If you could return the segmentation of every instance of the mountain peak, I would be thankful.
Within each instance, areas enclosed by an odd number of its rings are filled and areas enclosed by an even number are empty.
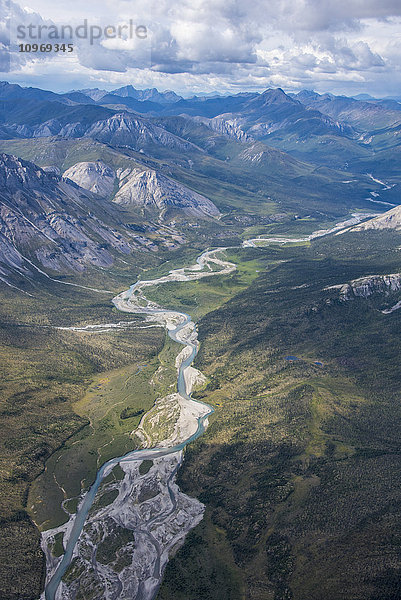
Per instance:
[[[289,96],[280,88],[269,88],[262,93],[259,97],[263,102],[264,105],[274,104],[281,103],[295,103],[296,101]]]
[[[123,97],[129,97],[141,101],[146,101],[146,100],[162,104],[172,104],[182,99],[182,97],[177,95],[175,92],[167,90],[163,92],[159,92],[156,88],[150,88],[142,90],[134,88],[131,84],[127,85],[112,91],[111,94]]]
[[[137,96],[137,90],[130,84],[122,87],[112,91],[111,93],[123,97],[131,97],[136,98]]]
[[[296,98],[301,100],[302,101],[304,99],[313,99],[319,97],[319,94],[316,92],[312,90],[302,90],[297,94],[295,96]]]
[[[218,209],[211,200],[162,174],[152,169],[140,170],[142,169],[134,169],[121,180],[119,189],[113,201],[122,205],[136,205],[153,208],[160,210],[167,208],[174,208],[180,210],[189,215],[201,217],[212,217],[220,214]]]
[[[73,90],[69,93],[81,93],[85,95],[93,100],[97,102],[98,101],[108,93],[106,90],[102,90],[98,88],[86,88],[84,89],[77,90]]]

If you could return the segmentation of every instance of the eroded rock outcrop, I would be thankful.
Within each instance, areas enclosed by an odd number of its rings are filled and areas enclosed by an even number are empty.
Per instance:
[[[64,177],[71,180],[81,187],[104,197],[110,197],[113,191],[116,176],[114,171],[109,167],[99,160],[95,162],[80,162],[67,169],[64,173]]]
[[[376,230],[388,229],[401,230],[401,206],[397,206],[383,214],[372,219],[353,228],[353,231]]]
[[[343,285],[340,289],[340,297],[344,300],[350,300],[357,297],[366,298],[376,293],[388,295],[393,292],[401,291],[401,273],[395,273],[397,274],[381,275],[375,275],[359,278]]]
[[[129,205],[140,206],[162,210],[166,208],[173,208],[182,210],[187,214],[195,216],[217,216],[220,214],[216,206],[209,199],[162,174],[150,169],[146,170],[135,169],[119,173],[120,181],[120,187],[114,198],[114,202],[123,205]]]

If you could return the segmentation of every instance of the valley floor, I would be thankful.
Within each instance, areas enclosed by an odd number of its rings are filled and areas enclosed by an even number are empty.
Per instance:
[[[399,597],[401,518],[399,511],[399,445],[397,431],[401,415],[398,401],[399,311],[387,311],[398,302],[397,293],[343,301],[338,293],[339,286],[361,276],[399,272],[399,234],[358,232],[314,240],[308,245],[275,245],[226,250],[225,257],[238,265],[237,270],[202,279],[171,281],[166,277],[163,288],[147,285],[146,298],[199,318],[200,351],[196,364],[209,380],[194,396],[215,408],[208,431],[188,448],[177,479],[183,498],[194,497],[194,525],[206,509],[205,515],[167,567],[158,598],[262,599],[333,600],[388,600]],[[43,583],[43,561],[29,513],[42,529],[54,528],[50,551],[56,564],[63,550],[61,533],[68,516],[61,506],[74,515],[82,487],[87,489],[101,463],[145,444],[169,438],[164,419],[154,419],[149,411],[156,399],[174,392],[179,346],[172,340],[164,341],[162,330],[134,317],[131,325],[94,334],[84,330],[62,330],[34,323],[32,328],[5,323],[3,346],[4,365],[19,376],[9,380],[11,403],[2,410],[9,423],[4,442],[3,491],[10,490],[3,518],[1,593],[11,600],[36,598]],[[142,476],[138,503],[151,506],[157,465],[144,462],[132,471],[113,471],[100,493],[96,510],[107,517],[127,476],[132,483]],[[127,551],[135,541],[114,526],[98,533],[95,510],[86,536],[100,535],[97,545],[102,565],[115,565],[117,573],[127,567]],[[98,324],[121,321],[120,316],[87,297],[85,311],[95,307]],[[19,400],[27,365],[30,370],[31,397],[29,417]],[[8,588],[11,539],[13,552],[26,557],[23,565],[16,562],[13,589]],[[82,578],[79,564],[65,574],[66,586]],[[48,374],[32,366],[32,356],[40,350],[39,363],[48,361]],[[72,598],[85,597],[74,584]],[[45,472],[40,474],[42,462],[49,455]],[[172,403],[166,409],[175,423]],[[57,451],[68,431],[70,439]],[[7,349],[20,344],[14,356]],[[171,457],[173,468],[182,459]]]

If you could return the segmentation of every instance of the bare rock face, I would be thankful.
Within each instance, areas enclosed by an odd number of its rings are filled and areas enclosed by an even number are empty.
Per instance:
[[[366,298],[377,293],[387,295],[401,290],[401,273],[394,273],[396,274],[380,275],[374,275],[360,278],[343,285],[340,290],[340,297],[344,300],[350,300],[356,297]]]
[[[395,274],[377,275],[372,275],[356,279],[344,284],[330,286],[324,289],[331,290],[339,290],[339,300],[345,302],[354,300],[357,298],[362,298],[366,299],[372,296],[378,295],[381,296],[383,301],[381,311],[383,314],[387,315],[401,309],[401,300],[393,302],[399,298],[399,293],[401,290],[401,273],[393,273]]]
[[[81,187],[92,192],[100,195],[106,198],[112,196],[116,176],[114,171],[102,162],[100,160],[95,162],[80,162],[71,167],[64,172],[64,178],[67,178],[74,182]]]
[[[385,229],[390,229],[401,230],[401,206],[396,206],[396,207],[377,217],[353,228],[353,231],[371,230],[372,229],[378,230]]]
[[[109,209],[106,203],[99,207],[99,199],[70,181],[63,179],[56,174],[46,172],[34,164],[6,154],[0,154],[0,186],[2,193],[0,204],[0,271],[5,277],[12,272],[29,273],[38,268],[35,264],[58,273],[80,272],[90,265],[105,267],[112,265],[114,252],[128,254],[136,247],[135,235],[123,229],[119,222],[117,212],[111,204]]]
[[[30,162],[22,160],[14,156],[4,154],[0,154],[0,188],[10,193],[19,192],[26,190],[38,191],[47,185],[48,188],[56,184],[57,178],[50,174],[45,173],[44,170]]]
[[[242,142],[250,142],[254,139],[250,136],[242,129],[243,119],[239,118],[232,114],[226,113],[212,118],[200,117],[194,117],[194,120],[205,125],[211,129],[219,133]]]
[[[111,199],[117,182],[118,190],[113,199],[117,205],[145,207],[162,211],[169,207],[181,210],[190,216],[205,217],[214,217],[220,214],[215,205],[207,198],[166,176],[152,169],[144,170],[136,168],[119,169],[115,172],[101,161],[94,162],[79,162],[68,169],[64,174],[64,179],[72,181],[82,188],[98,194],[104,198]]]
[[[191,190],[185,186],[153,170],[148,170],[142,171],[138,169],[134,169],[127,174],[125,172],[121,173],[120,188],[113,201],[122,205],[134,205],[155,208],[162,210],[169,207],[183,210],[186,214],[196,216],[217,216],[220,214],[216,206],[207,198]]]

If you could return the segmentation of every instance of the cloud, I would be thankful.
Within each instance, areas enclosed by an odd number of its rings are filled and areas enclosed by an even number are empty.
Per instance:
[[[16,72],[22,69],[26,70],[28,65],[32,66],[42,63],[49,65],[63,58],[68,68],[74,63],[74,68],[79,67],[102,71],[114,71],[124,73],[130,68],[145,68],[151,66],[151,39],[137,30],[137,25],[142,26],[143,21],[130,18],[125,20],[109,15],[109,19],[102,21],[97,13],[91,18],[77,17],[72,21],[57,21],[44,18],[30,7],[23,8],[14,1],[0,0],[0,43],[4,43],[3,38],[9,34],[12,71]],[[58,42],[58,45],[72,43],[74,48],[72,53],[57,52],[53,50]],[[35,44],[36,51],[20,52],[19,44],[29,44],[32,48]],[[36,47],[49,44],[53,47],[50,52],[42,52]],[[121,35],[121,45],[113,44],[116,40],[113,36]],[[4,25],[7,18],[10,24],[8,33]]]
[[[145,42],[135,39],[97,39],[91,44],[84,40],[74,40],[74,53],[65,60],[64,82],[67,88],[69,79],[81,78],[83,87],[87,87],[87,80],[100,81],[107,85],[146,82],[145,86],[162,84],[185,92],[190,89],[218,90],[258,89],[278,84],[288,89],[299,89],[306,85],[317,88],[325,85],[336,91],[356,90],[389,93],[400,85],[401,43],[401,3],[397,0],[255,0],[161,0],[150,4],[145,0],[105,0],[100,3],[96,0],[69,0],[68,5],[47,0],[23,0],[29,7],[29,12],[12,1],[13,23],[59,24],[71,14],[75,23],[87,18],[90,24],[100,26],[126,24],[129,19],[146,24],[149,30],[149,39]],[[60,64],[63,57],[50,55],[20,56],[14,53],[13,75],[16,81],[23,79],[24,73],[42,80],[53,70],[50,64]],[[5,0],[0,0],[0,10],[4,12]],[[0,21],[0,44],[4,34]]]

